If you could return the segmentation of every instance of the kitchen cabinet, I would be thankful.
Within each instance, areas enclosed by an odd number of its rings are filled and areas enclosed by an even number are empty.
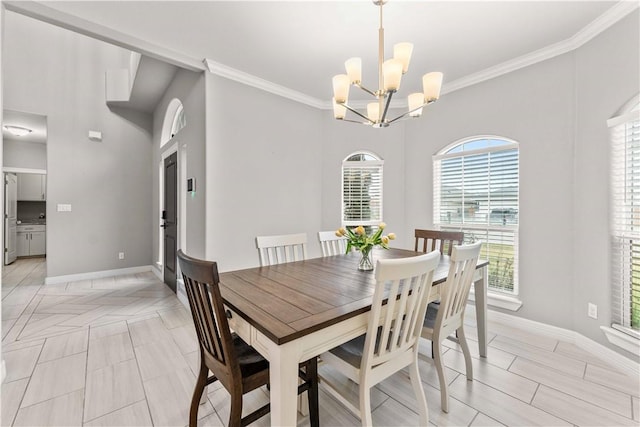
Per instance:
[[[17,174],[18,178],[17,191],[17,197],[18,201],[42,201],[46,200],[46,175],[40,174],[35,174],[21,173]]]
[[[17,237],[17,256],[21,257],[25,256],[46,255],[46,234],[44,225],[35,225],[31,226],[18,226]]]

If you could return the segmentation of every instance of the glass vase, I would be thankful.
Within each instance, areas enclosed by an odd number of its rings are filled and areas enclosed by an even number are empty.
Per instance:
[[[371,249],[373,248],[365,248],[367,249],[362,249],[360,250],[361,254],[361,258],[359,262],[358,269],[362,271],[370,271],[374,269],[374,267],[372,262],[372,258]]]

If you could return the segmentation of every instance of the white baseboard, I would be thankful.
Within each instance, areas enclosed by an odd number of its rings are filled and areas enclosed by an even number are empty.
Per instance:
[[[152,271],[153,267],[150,265],[145,266],[141,266],[110,270],[98,271],[59,276],[47,277],[45,279],[45,285],[64,283],[74,281],[98,279],[103,278],[121,275],[141,273]]]
[[[152,271],[156,276],[159,280],[163,281],[164,279],[163,277],[162,264],[156,263],[156,265],[152,267]]]
[[[488,310],[488,320],[536,333],[542,333],[556,339],[571,343],[593,354],[597,355],[615,367],[628,373],[634,375],[640,375],[640,364],[609,348],[575,331],[569,330],[508,314],[491,310]],[[466,310],[475,317],[475,307],[469,303]]]

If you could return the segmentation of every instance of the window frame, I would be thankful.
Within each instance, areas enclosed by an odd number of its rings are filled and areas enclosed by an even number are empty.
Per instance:
[[[611,327],[629,336],[637,342],[640,338],[640,324],[638,329],[633,327],[633,284],[632,280],[635,266],[637,271],[638,264],[624,259],[630,257],[639,251],[640,239],[640,228],[634,231],[633,216],[625,213],[631,208],[638,208],[638,199],[634,205],[627,200],[631,195],[627,189],[630,184],[629,179],[636,182],[640,181],[640,166],[635,167],[629,172],[628,165],[628,150],[634,148],[629,145],[640,143],[640,137],[632,137],[628,139],[627,126],[631,126],[635,135],[640,127],[640,94],[625,104],[618,115],[608,120],[610,151],[610,189],[611,193],[610,206],[611,274]],[[604,327],[610,342],[624,342],[624,338],[618,337],[613,339]],[[636,146],[634,152],[637,157],[640,149]],[[628,245],[631,249],[624,249]],[[624,295],[629,295],[627,300]]]
[[[376,154],[369,151],[360,150],[351,153],[343,159],[341,170],[341,223],[343,227],[363,225],[364,226],[376,226],[383,221],[383,180],[384,176],[383,172],[384,160]],[[362,220],[363,219],[354,220],[345,220],[345,169],[370,169],[378,173],[379,177],[379,196],[377,196],[377,200],[379,207],[377,211],[379,218],[372,214],[371,217],[376,219]],[[361,161],[348,160],[357,155],[372,156],[375,160],[359,160]]]
[[[520,144],[512,139],[495,135],[478,135],[460,139],[447,145],[432,156],[433,174],[433,223],[435,227],[444,230],[452,230],[490,233],[501,232],[513,233],[514,262],[513,269],[513,291],[501,290],[494,287],[489,288],[490,292],[516,301],[520,292],[519,273],[519,217],[516,224],[500,225],[491,224],[488,217],[487,224],[464,222],[464,216],[461,223],[447,223],[441,221],[442,197],[441,190],[442,176],[442,160],[461,158],[483,154],[497,153],[502,151],[517,150],[517,180],[518,186],[516,207],[519,215],[520,183]],[[462,150],[450,152],[468,143],[481,140],[498,140],[505,143],[497,146],[489,146],[477,149]],[[483,253],[486,254],[487,248],[483,244]]]

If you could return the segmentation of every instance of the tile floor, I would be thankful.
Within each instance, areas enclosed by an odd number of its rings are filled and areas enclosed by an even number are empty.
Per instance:
[[[45,268],[43,259],[26,259],[4,267],[2,281],[2,357],[6,364],[7,375],[2,386],[1,426],[185,426],[198,360],[197,345],[189,313],[169,290],[152,273],[138,274],[44,286]],[[488,359],[477,359],[477,345],[470,343],[474,355],[474,382],[465,381],[463,357],[456,344],[447,342],[444,357],[451,392],[450,413],[441,412],[437,376],[428,356],[422,357],[421,374],[430,410],[430,424],[438,426],[543,426],[568,425],[591,426],[640,426],[640,380],[617,370],[595,356],[571,344],[490,321],[490,346]],[[402,371],[377,386],[372,394],[374,424],[382,426],[418,425],[413,393],[407,373]],[[227,425],[229,401],[226,391],[213,385],[199,411],[200,426]],[[358,426],[360,421],[321,388],[321,426]],[[250,411],[268,400],[267,390],[259,389],[245,397],[245,409]],[[322,375],[339,383],[357,402],[354,384],[339,378],[325,366],[321,368]],[[269,415],[254,423],[261,426],[269,426]],[[475,338],[476,332],[471,322],[467,328],[469,337]],[[308,425],[308,418],[299,415],[299,425]],[[430,344],[424,341],[423,354],[430,354]]]

